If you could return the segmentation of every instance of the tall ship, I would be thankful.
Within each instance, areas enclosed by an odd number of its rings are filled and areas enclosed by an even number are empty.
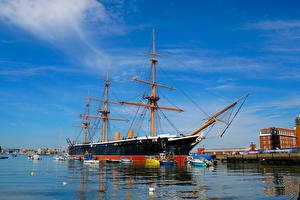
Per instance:
[[[157,134],[157,121],[156,113],[160,110],[165,110],[177,112],[183,112],[183,110],[179,108],[166,107],[158,105],[160,98],[157,93],[157,87],[166,88],[170,90],[176,90],[175,88],[163,85],[157,83],[156,63],[158,62],[157,57],[167,57],[156,54],[154,35],[154,29],[153,32],[153,48],[152,52],[142,52],[151,56],[151,80],[148,81],[131,78],[134,81],[149,85],[150,87],[150,95],[146,96],[145,95],[140,99],[141,103],[137,102],[117,101],[109,101],[109,88],[112,82],[109,78],[109,66],[107,71],[107,75],[105,79],[105,98],[101,99],[88,97],[85,113],[80,115],[82,119],[80,126],[74,126],[84,129],[84,135],[83,142],[79,143],[74,139],[72,143],[69,138],[67,140],[69,144],[68,149],[69,154],[73,156],[82,156],[86,154],[91,154],[98,159],[115,159],[126,158],[134,160],[145,160],[145,156],[157,156],[163,152],[168,152],[172,154],[177,162],[182,162],[194,147],[205,138],[204,130],[212,126],[216,125],[219,135],[222,136],[230,125],[247,98],[248,94],[235,101],[220,111],[213,115],[208,117],[202,126],[191,132],[186,134]],[[139,108],[146,108],[150,113],[150,134],[147,136],[134,136],[133,130],[128,130],[128,134],[126,138],[120,138],[120,132],[115,132],[115,138],[111,140],[107,139],[108,122],[112,120],[125,121],[130,121],[127,119],[121,119],[110,117],[110,112],[108,108],[108,104],[115,104],[136,106]],[[87,136],[89,129],[102,129],[102,138],[96,142],[88,141]],[[103,103],[103,108],[97,110],[97,115],[89,115],[90,100],[101,102]],[[102,121],[102,127],[98,126],[90,126],[89,119],[97,119]],[[231,109],[230,116],[227,121],[220,120],[220,116],[229,111]],[[221,133],[218,125],[218,121],[225,124],[223,131]],[[233,114],[232,109],[239,104],[239,106]]]

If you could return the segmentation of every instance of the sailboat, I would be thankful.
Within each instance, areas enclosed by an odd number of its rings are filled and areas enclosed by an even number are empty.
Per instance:
[[[62,130],[60,126],[59,133],[59,140],[58,138],[59,144],[59,150],[61,151],[60,154],[55,155],[53,158],[54,160],[59,161],[63,161],[67,160],[68,157],[66,155],[62,154],[61,141]]]
[[[202,131],[215,124],[219,127],[217,122],[221,121],[218,117],[235,106],[241,101],[241,105],[244,103],[249,94],[247,94],[207,119],[205,123],[199,128],[186,135],[156,134],[155,112],[159,110],[165,110],[181,112],[184,110],[178,108],[164,107],[158,105],[159,98],[156,92],[156,87],[161,87],[175,90],[175,88],[163,85],[157,83],[156,76],[156,71],[157,57],[164,57],[164,56],[156,54],[155,48],[154,31],[153,29],[153,52],[143,52],[153,57],[150,59],[151,63],[152,81],[147,81],[131,78],[135,81],[150,85],[151,89],[151,96],[146,97],[142,97],[149,101],[140,103],[121,101],[108,101],[108,89],[111,83],[109,79],[109,67],[107,71],[107,76],[105,80],[105,99],[92,98],[88,97],[89,100],[99,101],[104,103],[104,109],[97,112],[101,115],[99,116],[95,116],[89,115],[89,101],[86,105],[86,113],[79,116],[84,119],[81,126],[75,126],[78,127],[84,128],[84,138],[83,143],[77,143],[73,141],[73,143],[68,139],[69,146],[68,149],[69,154],[73,156],[82,156],[87,153],[92,154],[95,158],[104,160],[107,159],[119,160],[121,158],[125,158],[135,160],[141,160],[145,161],[147,156],[152,156],[156,157],[163,152],[168,152],[172,154],[177,162],[181,163],[185,161],[186,157],[193,148],[205,138],[204,132]],[[108,120],[129,121],[126,119],[121,119],[109,117],[108,104],[114,104],[129,105],[149,108],[151,118],[150,135],[152,136],[133,137],[133,130],[129,130],[127,138],[120,139],[120,132],[116,132],[116,136],[115,139],[110,141],[106,140],[107,124]],[[90,127],[88,120],[90,119],[100,119],[103,121],[102,132],[102,141],[94,142],[87,142],[87,130],[98,127]],[[237,111],[233,116],[232,120],[226,123],[226,127],[224,132],[219,136],[223,135],[242,106]]]

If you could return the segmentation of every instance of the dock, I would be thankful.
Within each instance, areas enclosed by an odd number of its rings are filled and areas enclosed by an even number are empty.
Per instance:
[[[300,153],[270,153],[266,154],[245,154],[225,155],[216,155],[216,159],[221,162],[228,162],[232,163],[239,162],[247,162],[251,163],[254,162],[258,162],[262,164],[300,164]]]

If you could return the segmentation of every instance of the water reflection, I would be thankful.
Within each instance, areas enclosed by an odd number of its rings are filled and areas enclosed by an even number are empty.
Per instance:
[[[122,198],[124,194],[125,199],[132,199],[133,193],[141,188],[146,191],[151,187],[157,188],[164,187],[173,187],[177,185],[186,186],[190,186],[192,184],[192,178],[186,167],[166,166],[158,168],[145,168],[144,166],[136,165],[126,165],[102,162],[98,165],[84,165],[80,162],[76,161],[69,161],[67,167],[72,178],[72,179],[76,180],[78,175],[79,170],[81,175],[80,199],[85,199],[90,195],[91,189],[88,187],[94,187],[96,175],[98,175],[98,199],[109,198]],[[149,193],[150,198],[154,199],[156,194],[154,191],[153,193]],[[165,193],[160,195],[165,196]]]
[[[299,172],[299,169],[295,168],[288,171],[280,166],[264,166],[260,169],[262,170],[263,182],[267,185],[264,187],[264,191],[266,195],[271,196],[286,195],[290,195],[296,193],[298,189],[299,181],[299,176],[297,179],[296,173],[297,169]]]
[[[85,182],[84,177],[84,167],[82,167],[82,174],[81,187],[81,195],[80,199],[82,200],[85,199],[84,194],[84,180]]]
[[[19,156],[15,159],[2,160],[0,166],[0,182],[1,188],[0,199],[80,199],[84,200],[89,199],[139,199],[290,199],[295,193],[297,199],[298,193],[298,183],[300,175],[300,166],[292,166],[260,165],[256,163],[229,164],[220,164],[211,169],[188,166],[162,166],[158,168],[152,167],[146,167],[142,165],[126,165],[102,162],[97,165],[85,165],[79,161],[69,161],[57,162],[53,161],[51,157],[46,157],[37,162],[30,161],[25,157]],[[29,174],[34,171],[34,176]]]
[[[284,195],[289,196],[298,193],[298,189],[300,181],[299,176],[300,170],[300,166],[272,165],[261,165],[258,163],[246,163],[248,164],[243,163],[237,164],[238,163],[232,164],[228,163],[227,166],[229,174],[248,176],[250,172],[250,174],[255,177],[251,178],[261,180],[264,185],[264,194],[267,196],[275,196]]]
[[[100,185],[99,194],[99,198],[100,200],[103,196],[104,190],[103,175],[104,176],[103,168],[101,168],[100,171],[100,179],[99,177],[100,181]]]
[[[222,164],[211,169],[191,166],[162,166],[158,168],[151,168],[139,165],[123,165],[119,163],[108,163],[102,162],[98,165],[84,165],[80,162],[76,161],[71,161],[67,163],[68,173],[75,182],[80,180],[80,192],[77,197],[80,199],[166,199],[174,198],[189,199],[238,199],[242,198],[249,199],[253,195],[260,198],[268,196],[278,196],[282,195],[289,196],[298,192],[299,167],[289,167],[271,166],[255,164]],[[77,191],[76,186],[70,190]]]

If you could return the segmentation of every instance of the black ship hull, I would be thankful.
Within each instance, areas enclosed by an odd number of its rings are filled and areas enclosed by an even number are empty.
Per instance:
[[[149,156],[158,155],[165,151],[173,153],[175,155],[188,155],[195,145],[199,143],[202,139],[202,136],[194,135],[196,136],[167,137],[151,137],[137,138],[115,141],[99,143],[79,144],[70,145],[68,149],[70,155],[83,155],[87,153],[97,156]]]

